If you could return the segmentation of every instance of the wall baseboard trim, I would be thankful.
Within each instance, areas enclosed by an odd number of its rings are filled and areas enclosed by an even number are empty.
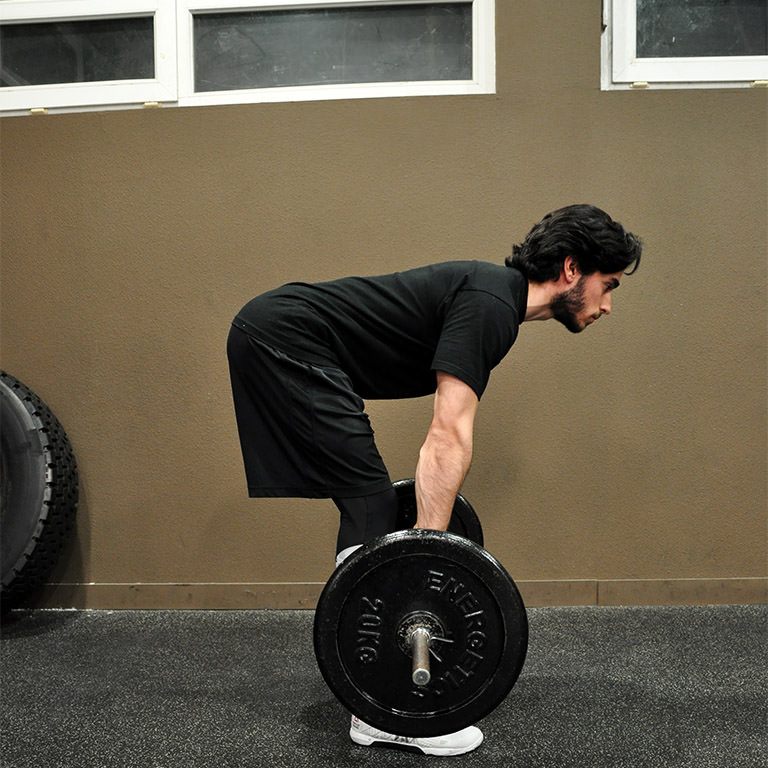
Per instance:
[[[64,583],[49,584],[25,603],[25,607],[97,609],[199,609],[206,610],[249,609],[314,609],[324,584],[320,582],[272,583]],[[753,604],[768,603],[768,577],[664,579],[581,580],[523,581],[516,582],[527,607],[574,606]]]

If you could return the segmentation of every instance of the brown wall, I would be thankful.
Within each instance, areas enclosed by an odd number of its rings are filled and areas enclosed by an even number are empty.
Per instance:
[[[129,111],[11,118],[2,120],[2,366],[39,392],[66,426],[80,463],[82,500],[76,538],[53,579],[48,604],[104,606],[309,606],[331,568],[337,517],[330,501],[247,499],[230,396],[224,345],[230,319],[249,297],[284,282],[396,270],[443,259],[476,258],[500,261],[543,212],[583,200],[603,206],[646,241],[645,263],[616,293],[614,315],[578,338],[551,322],[523,326],[517,345],[493,376],[478,416],[475,461],[464,491],[482,515],[488,548],[508,566],[531,604],[750,601],[764,597],[766,569],[766,296],[768,93],[757,90],[600,92],[600,0],[500,0],[497,4],[497,95]],[[369,403],[379,445],[394,477],[411,476],[432,407],[429,399]]]

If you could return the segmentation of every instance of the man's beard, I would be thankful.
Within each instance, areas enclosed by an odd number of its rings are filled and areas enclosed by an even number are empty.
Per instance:
[[[581,276],[575,286],[567,291],[562,292],[555,296],[550,305],[551,310],[554,318],[560,322],[572,333],[578,333],[584,330],[584,326],[578,322],[577,315],[583,311],[585,306],[583,278]]]

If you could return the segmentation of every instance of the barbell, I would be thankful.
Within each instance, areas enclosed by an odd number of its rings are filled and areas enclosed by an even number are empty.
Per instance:
[[[360,548],[335,570],[319,597],[314,621],[314,648],[320,672],[331,690],[346,708],[367,723],[386,732],[411,737],[432,737],[457,731],[484,718],[506,698],[522,670],[527,650],[528,627],[525,607],[514,581],[496,558],[478,544],[454,533],[408,528],[380,537]]]

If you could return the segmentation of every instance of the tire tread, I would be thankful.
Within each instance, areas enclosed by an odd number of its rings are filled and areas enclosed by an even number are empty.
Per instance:
[[[2,580],[2,598],[4,602],[18,597],[43,584],[60,555],[74,526],[79,498],[79,482],[77,462],[69,439],[62,425],[45,402],[28,387],[10,374],[0,370],[0,379],[15,395],[31,416],[41,441],[45,457],[46,470],[44,496],[35,530],[24,552]]]

